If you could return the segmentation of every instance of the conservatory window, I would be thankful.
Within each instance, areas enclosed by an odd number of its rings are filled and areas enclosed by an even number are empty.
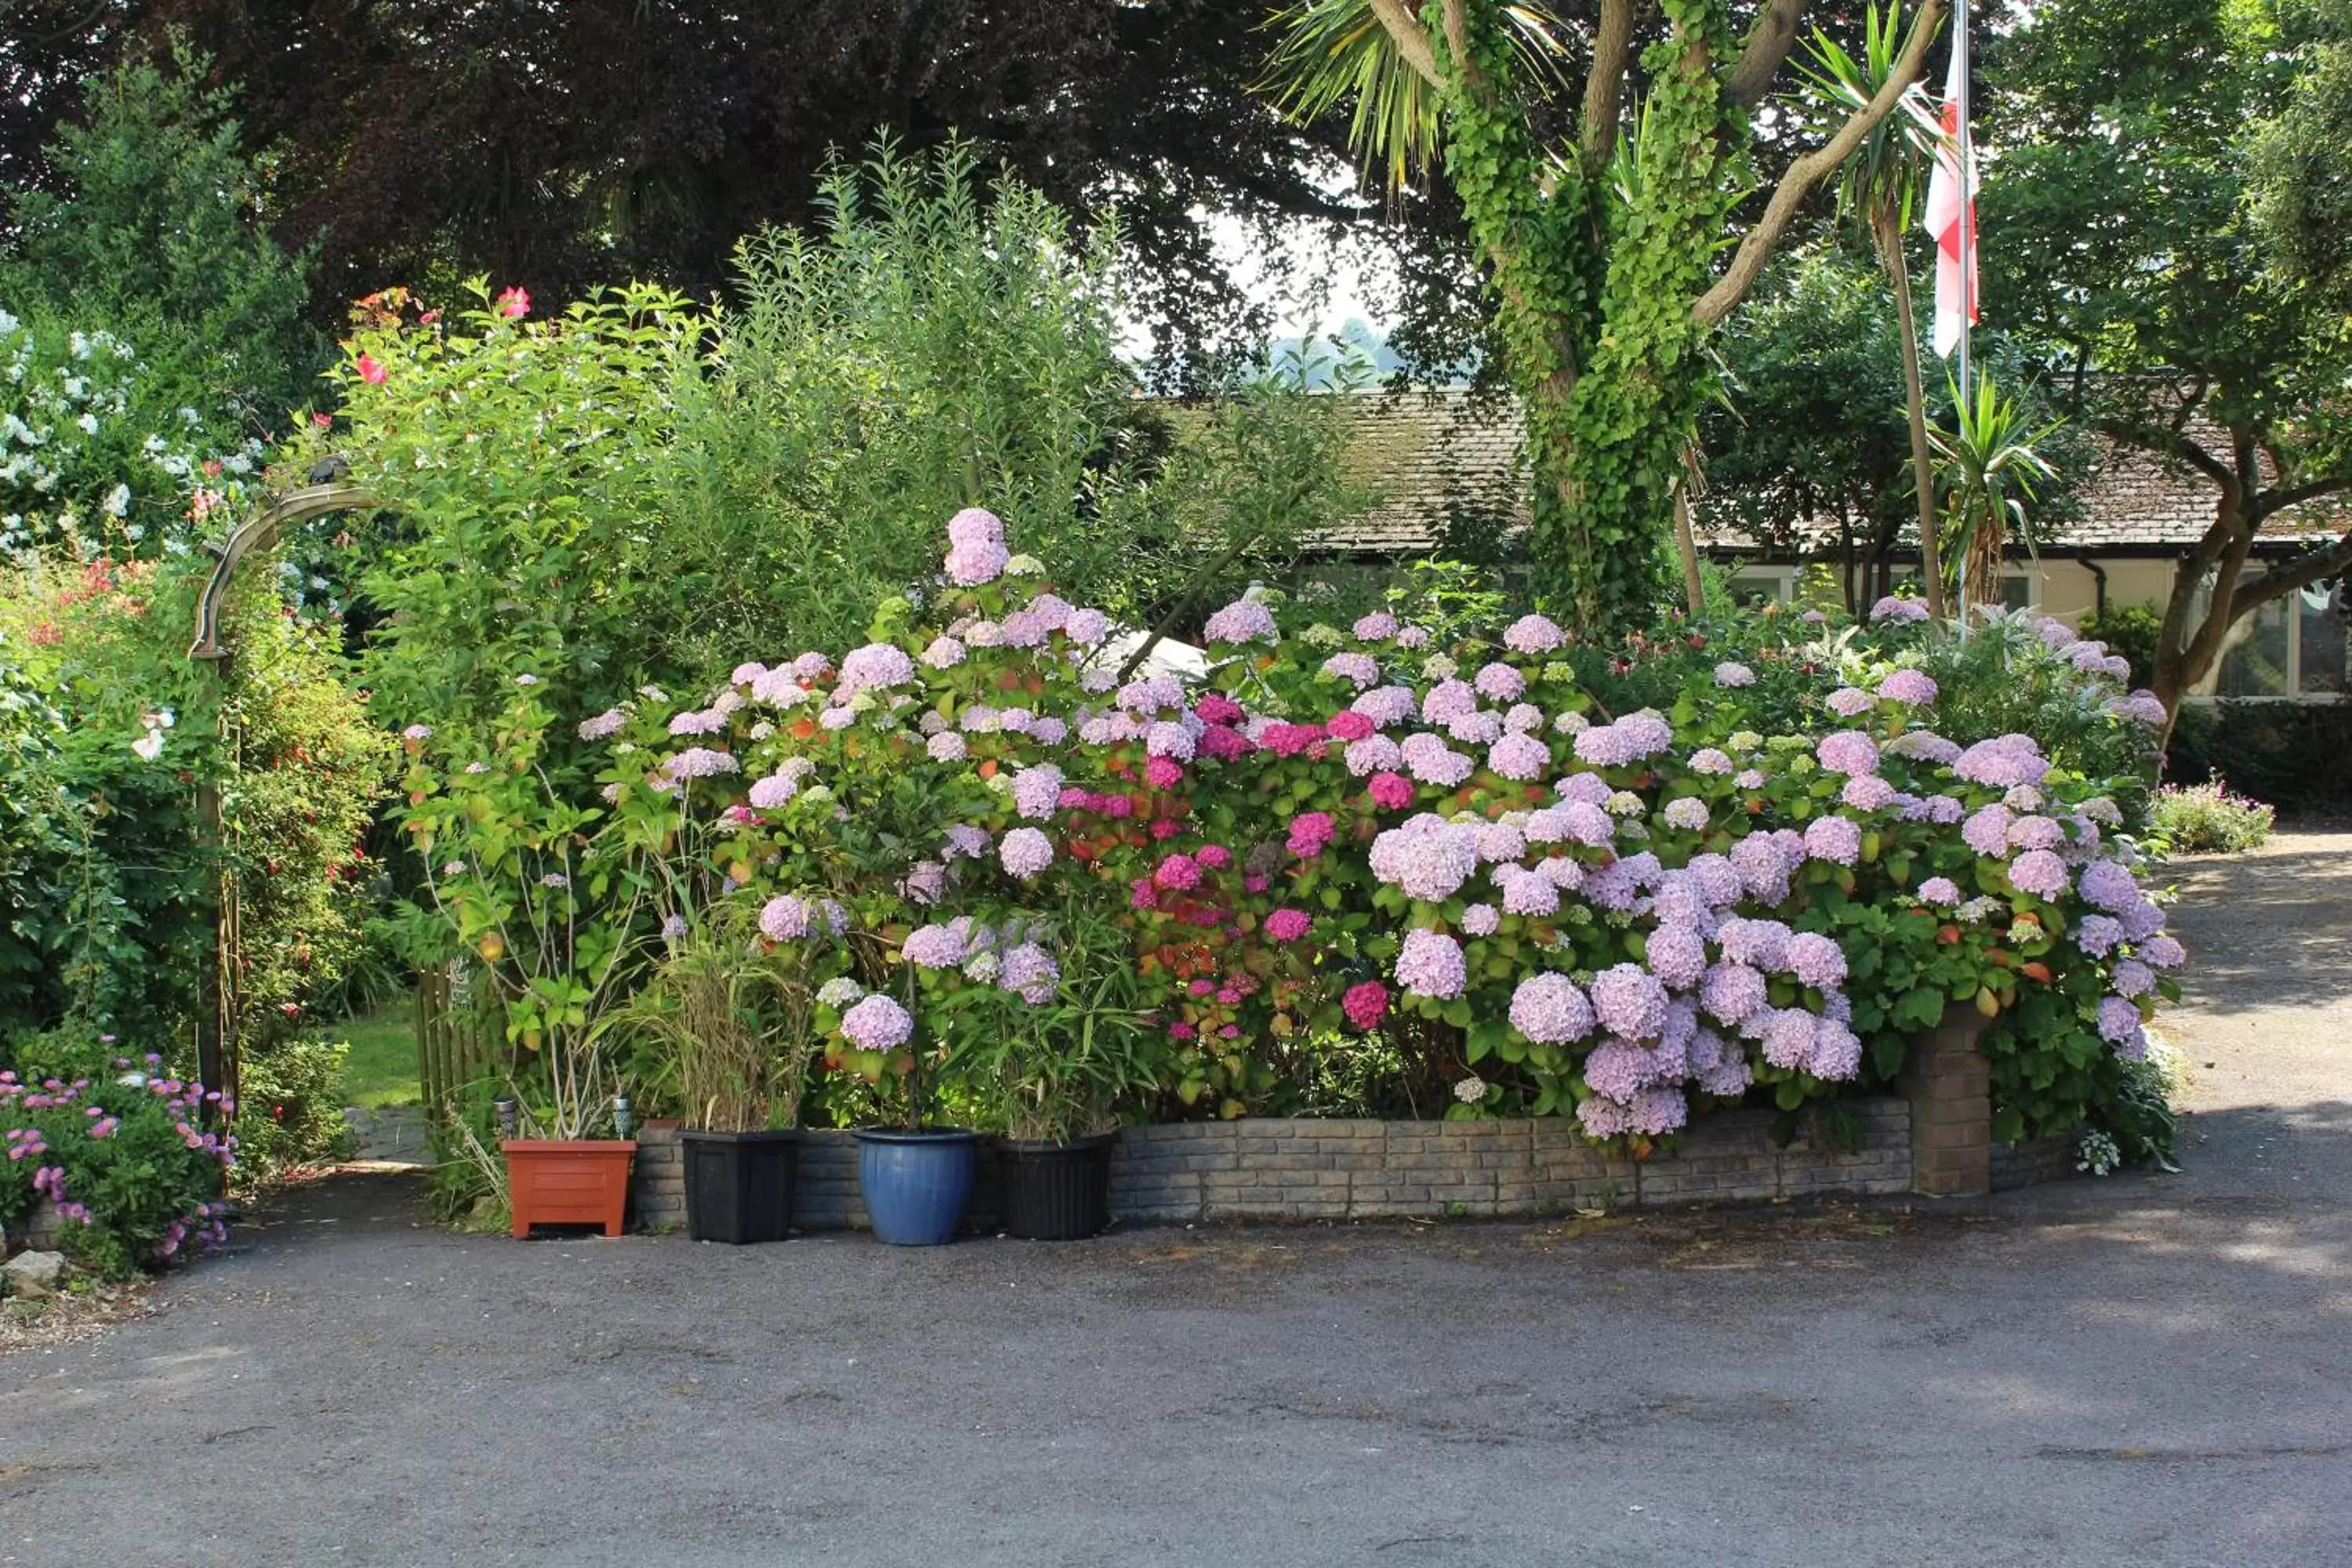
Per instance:
[[[1734,572],[1727,582],[1728,590],[1734,602],[1742,605],[1787,603],[1791,599],[1796,573],[1794,567],[1748,566]]]
[[[2341,580],[2311,585],[2236,619],[2228,629],[2221,654],[2193,695],[2225,698],[2340,698],[2352,689],[2352,637],[2347,637],[2347,584]],[[2200,618],[2210,599],[2201,591],[2193,607]]]

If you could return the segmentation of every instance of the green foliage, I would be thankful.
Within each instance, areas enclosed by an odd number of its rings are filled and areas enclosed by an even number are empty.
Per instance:
[[[2226,700],[2185,704],[2166,757],[2167,776],[2175,782],[2192,783],[2218,773],[2230,777],[2240,790],[2290,812],[2352,815],[2352,772],[2344,763],[2352,753],[2352,704]]]
[[[215,451],[283,427],[289,411],[307,405],[325,344],[304,320],[309,258],[286,256],[261,226],[267,208],[267,170],[242,153],[229,93],[203,86],[212,62],[176,39],[168,60],[133,57],[85,87],[85,121],[62,128],[47,156],[58,188],[9,192],[12,245],[0,258],[0,297],[58,330],[102,331],[140,347],[144,397],[138,424],[177,437],[168,416],[191,407]]]
[[[2202,784],[2164,786],[2156,793],[2149,810],[2150,837],[2167,853],[2238,853],[2259,847],[2268,839],[2276,814],[2272,806],[2231,794],[2218,776]]]
[[[637,287],[572,307],[558,322],[530,321],[477,284],[474,306],[424,321],[406,294],[388,293],[363,324],[343,374],[353,476],[400,509],[368,548],[363,596],[385,616],[364,660],[386,719],[438,725],[497,713],[516,673],[543,675],[585,716],[625,699],[638,684],[700,687],[754,647],[770,658],[854,641],[879,605],[922,576],[937,520],[985,493],[1058,562],[1058,586],[1137,619],[1278,571],[1307,530],[1337,522],[1363,502],[1343,474],[1343,411],[1302,393],[1297,374],[1236,385],[1234,404],[1166,432],[1139,418],[1117,353],[1123,258],[1108,224],[1080,232],[1045,199],[1013,183],[982,184],[968,148],[909,161],[885,145],[867,164],[834,166],[819,231],[762,231],[740,248],[741,305],[705,316],[674,295]]]
[[[2054,423],[2033,427],[2026,401],[2005,392],[1990,374],[1978,376],[1963,399],[1955,388],[1952,426],[1931,426],[1929,436],[1936,455],[1938,489],[1943,493],[1942,525],[1951,549],[1947,570],[1960,588],[1964,613],[1973,616],[1978,606],[1999,604],[2001,563],[2012,539],[2032,548],[2037,542],[2034,526],[2042,488],[2057,477],[2041,447],[2057,430]]]
[[[2030,733],[2056,765],[2079,776],[2115,781],[2115,794],[2129,822],[2139,822],[2158,762],[2147,726],[2113,711],[2106,689],[2084,684],[2065,658],[2056,657],[2039,631],[2044,619],[2029,609],[2007,616],[1980,616],[1969,637],[1930,638],[1923,647],[1919,664],[1942,688],[1937,714],[1945,732],[1959,738]]]
[[[2274,252],[2276,272],[2282,283],[2304,285],[2340,307],[2352,307],[2352,161],[2346,151],[2352,146],[2352,8],[2340,0],[2309,0],[2283,8],[2300,37],[2300,59],[2283,104],[2253,132],[2251,158],[2252,216],[2258,234]]]
[[[343,1068],[348,1045],[314,1038],[291,1038],[246,1056],[240,1066],[240,1098],[234,1127],[238,1141],[235,1184],[246,1192],[267,1187],[302,1169],[350,1156],[357,1142],[344,1117],[345,1093]]]

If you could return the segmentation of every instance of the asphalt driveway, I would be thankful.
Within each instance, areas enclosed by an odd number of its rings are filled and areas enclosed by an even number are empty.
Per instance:
[[[2194,868],[2180,923],[2200,965],[2172,1026],[2198,1073],[2181,1175],[2072,1182],[1955,1213],[1781,1208],[1565,1223],[1138,1231],[1066,1246],[982,1242],[910,1252],[837,1236],[737,1251],[667,1238],[509,1240],[453,1236],[422,1223],[413,1177],[349,1174],[320,1184],[243,1232],[234,1252],[169,1281],[164,1312],[84,1344],[0,1359],[0,1564],[2347,1564],[2352,1552],[2352,836],[2285,836],[2262,856]]]

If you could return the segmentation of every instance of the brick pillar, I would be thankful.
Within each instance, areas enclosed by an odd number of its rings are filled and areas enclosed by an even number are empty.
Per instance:
[[[1977,1046],[1987,1019],[1968,1003],[1949,1005],[1940,1024],[1916,1041],[1900,1086],[1910,1105],[1914,1192],[1930,1196],[1975,1196],[1990,1192],[1990,1065]]]

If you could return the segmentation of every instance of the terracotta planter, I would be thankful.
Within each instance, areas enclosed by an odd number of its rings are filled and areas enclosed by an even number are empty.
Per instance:
[[[601,1226],[607,1237],[622,1234],[635,1142],[614,1140],[509,1140],[501,1142],[509,1171],[513,1237],[525,1237],[534,1224]]]

